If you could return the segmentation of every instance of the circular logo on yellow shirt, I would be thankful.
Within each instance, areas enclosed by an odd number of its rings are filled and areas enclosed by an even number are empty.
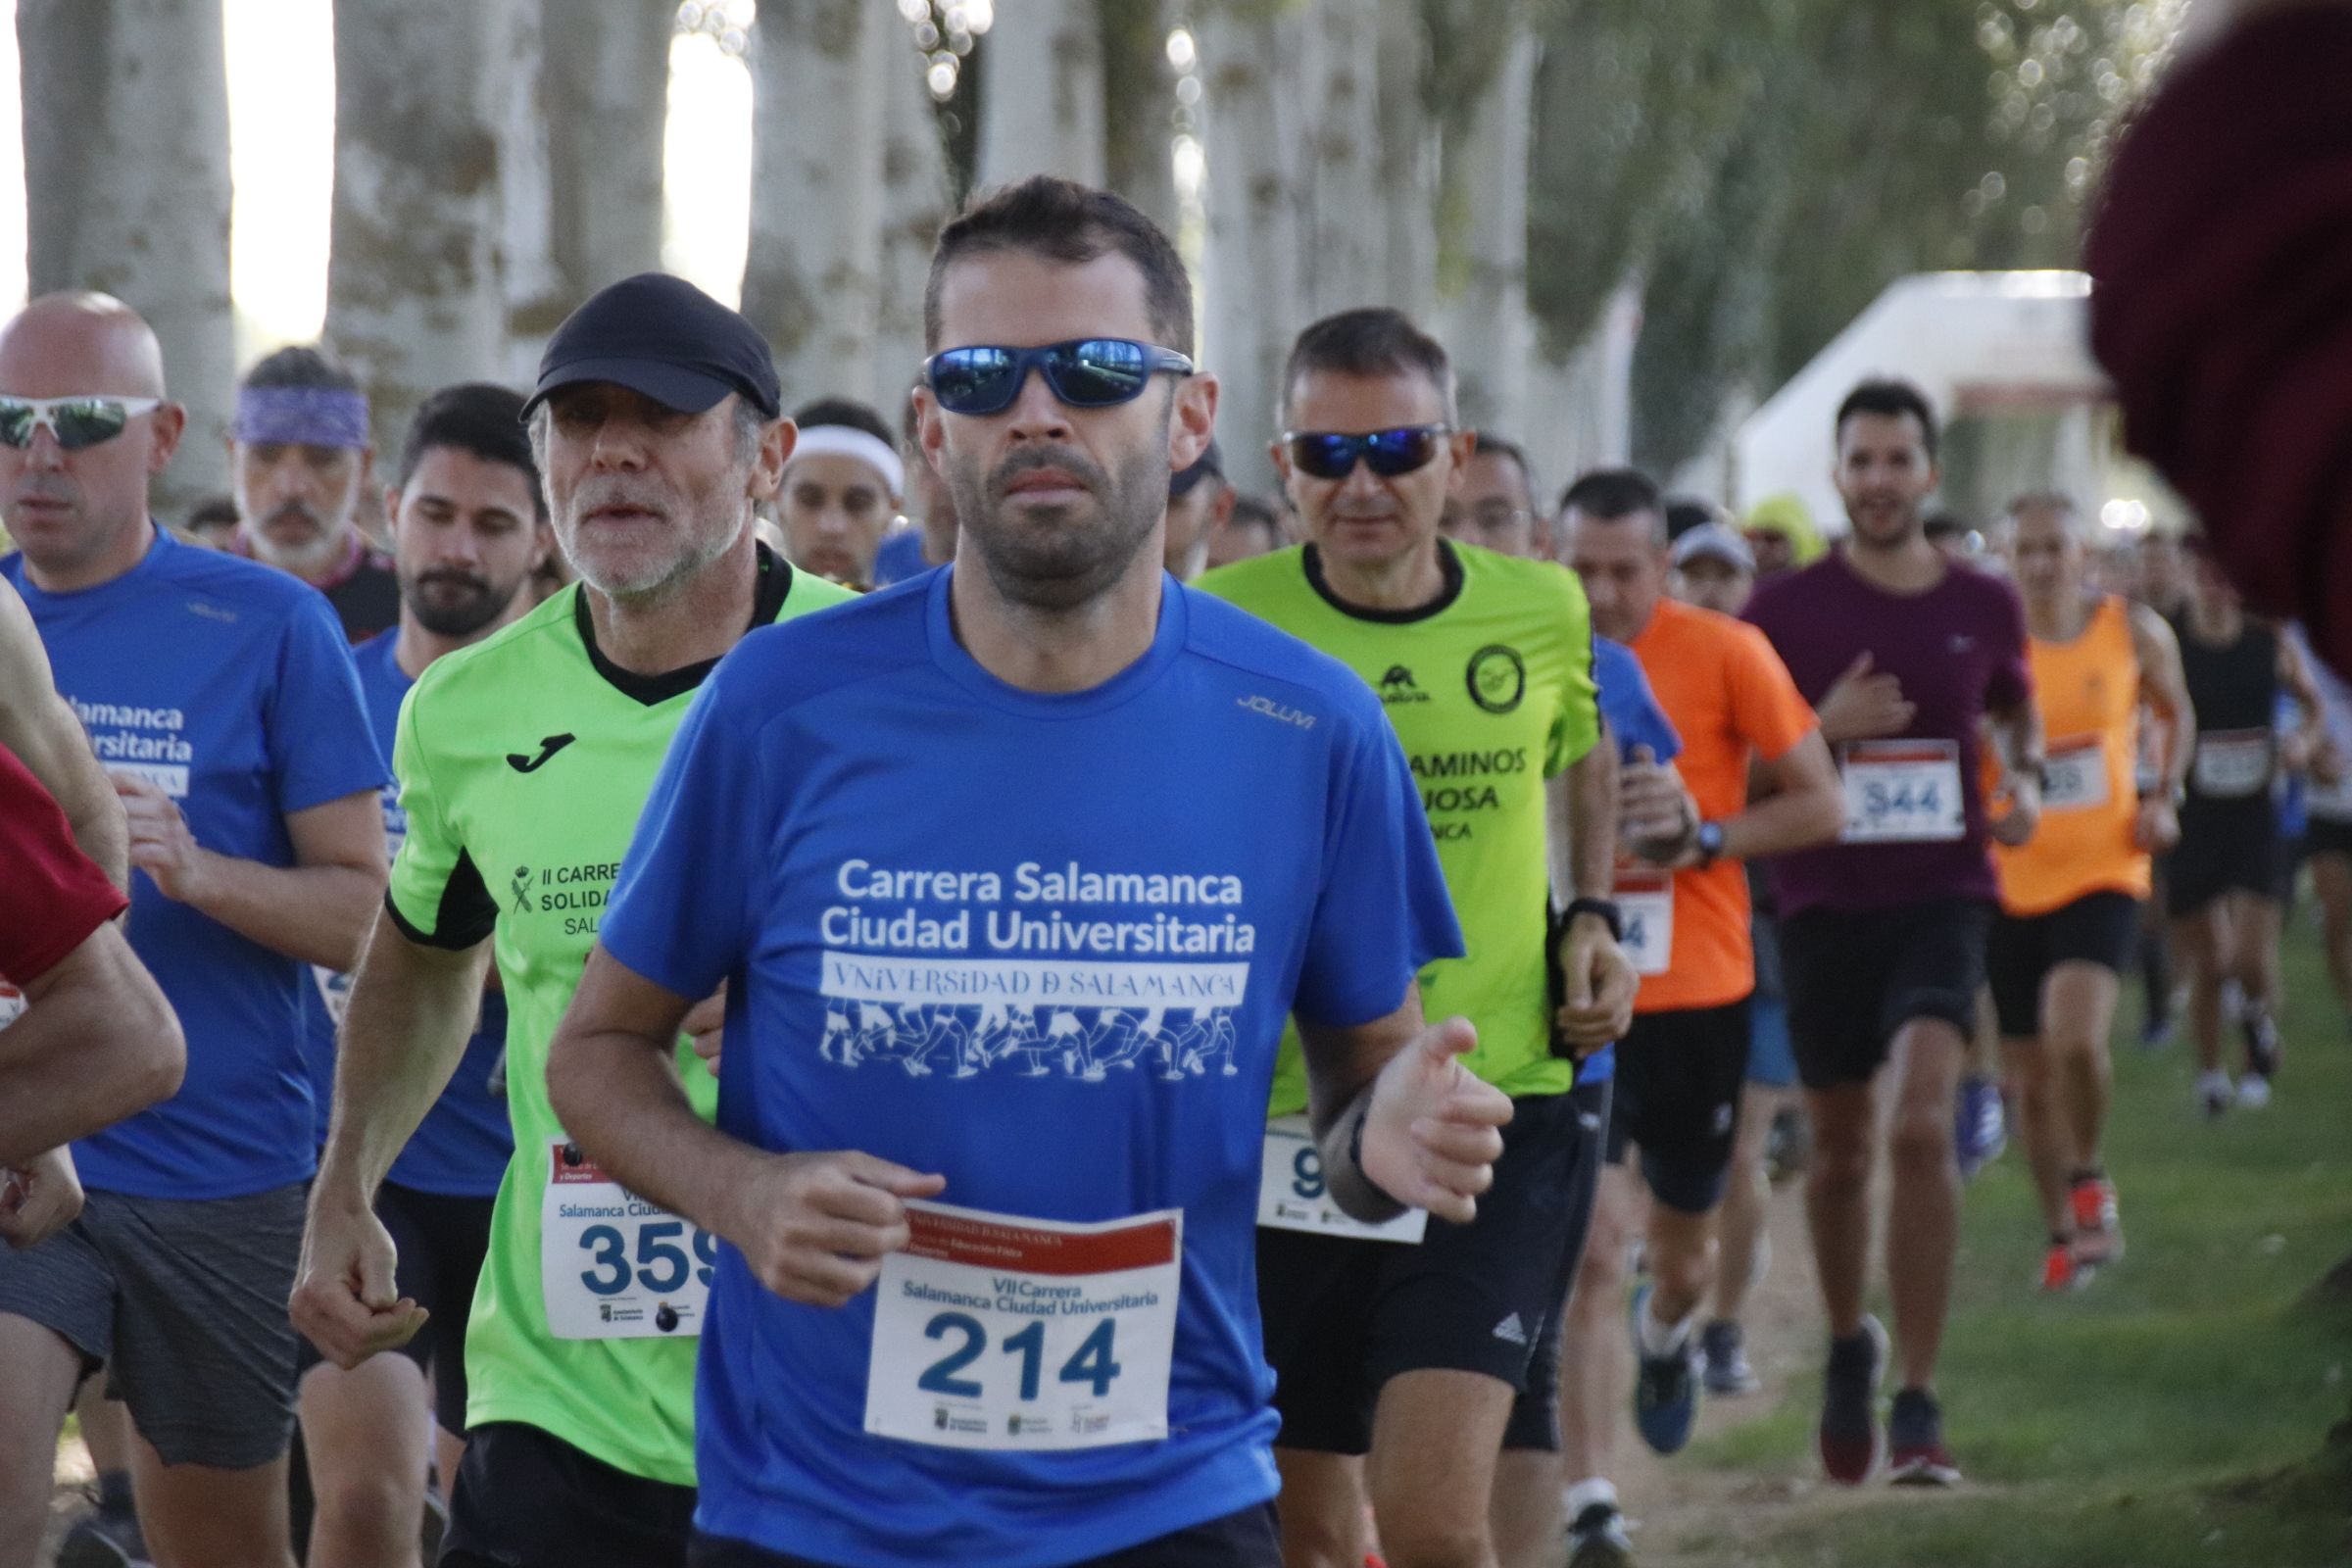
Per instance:
[[[1467,668],[1467,688],[1472,700],[1484,710],[1497,714],[1508,713],[1519,706],[1525,695],[1526,673],[1523,660],[1516,650],[1506,645],[1495,644],[1484,647],[1471,657]]]

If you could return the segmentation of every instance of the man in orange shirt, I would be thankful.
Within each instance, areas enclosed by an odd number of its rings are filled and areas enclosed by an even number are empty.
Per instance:
[[[1613,1156],[1636,1145],[1653,1200],[1644,1248],[1653,1282],[1635,1301],[1637,1425],[1653,1449],[1673,1453],[1688,1440],[1696,1406],[1693,1320],[1714,1280],[1714,1213],[1723,1195],[1749,1043],[1748,1004],[1755,981],[1744,860],[1835,840],[1845,816],[1837,774],[1813,714],[1761,632],[1733,618],[1667,598],[1670,562],[1665,514],[1656,486],[1636,471],[1588,472],[1562,498],[1566,561],[1583,578],[1596,632],[1632,648],[1685,744],[1676,771],[1638,760],[1621,773],[1621,834],[1634,858],[1620,866],[1617,894],[1642,980],[1633,1027],[1621,1043],[1609,1140]],[[1598,1349],[1590,1335],[1572,1341],[1571,1355],[1593,1356]],[[1624,1169],[1603,1172],[1604,1189],[1631,1181]]]
[[[2025,610],[2035,703],[2046,737],[2042,814],[2034,833],[2023,846],[1994,845],[2001,907],[1987,938],[1987,967],[1999,1027],[2019,1095],[2023,1130],[2050,1237],[2040,1285],[2065,1290],[2123,1250],[2114,1190],[2101,1165],[2100,1141],[2112,1084],[2108,1041],[2123,971],[2132,954],[2140,906],[2150,893],[2150,852],[2168,851],[2180,836],[2176,808],[2195,747],[2195,728],[2176,637],[2162,616],[2144,605],[2086,592],[2082,521],[2065,497],[2034,494],[2012,503],[2009,553]],[[2151,789],[2135,788],[2139,710],[2143,704],[2165,728],[2157,780]]]

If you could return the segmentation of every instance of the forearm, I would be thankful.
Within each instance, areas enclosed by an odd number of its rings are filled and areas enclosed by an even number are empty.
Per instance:
[[[449,953],[414,945],[387,919],[379,923],[355,977],[337,1046],[337,1069],[330,1131],[318,1181],[319,1192],[364,1207],[460,1065],[479,1012],[482,975],[490,960],[487,943],[466,953]]]
[[[1723,858],[1744,861],[1775,856],[1817,845],[1836,837],[1842,821],[1842,803],[1835,790],[1809,789],[1773,794],[1757,800],[1722,824],[1724,836]]]
[[[282,955],[332,969],[349,970],[357,962],[385,891],[385,873],[331,863],[277,867],[198,849],[203,865],[186,902],[243,937]]]
[[[1365,1176],[1358,1159],[1360,1125],[1370,1106],[1375,1080],[1390,1060],[1415,1039],[1423,1024],[1417,985],[1409,989],[1403,1004],[1390,1016],[1353,1029],[1330,1029],[1298,1020],[1308,1079],[1309,1116],[1326,1187],[1335,1204],[1351,1217],[1376,1224],[1402,1212],[1403,1205]]]
[[[620,1028],[576,1029],[568,1018],[551,1048],[549,1087],[557,1113],[568,1135],[592,1160],[627,1190],[739,1246],[750,1239],[747,1217],[735,1212],[732,1198],[749,1190],[763,1153],[708,1124],[692,1107],[676,1069],[674,1037],[658,1041]]]
[[[0,1035],[0,1168],[19,1165],[40,1153],[102,1130],[172,1095],[177,1089],[184,1067],[184,1049],[175,1018],[115,931],[106,928],[73,957],[75,972],[42,989],[26,1011]],[[91,951],[108,938],[120,952]]]
[[[2045,760],[2043,729],[2038,711],[2029,700],[1993,715],[1993,733],[2004,766],[2012,773],[2036,774]]]
[[[1617,845],[1618,763],[1614,745],[1604,730],[1600,742],[1547,785],[1547,848],[1555,891],[1564,891],[1568,898],[1607,899],[1614,885]]]

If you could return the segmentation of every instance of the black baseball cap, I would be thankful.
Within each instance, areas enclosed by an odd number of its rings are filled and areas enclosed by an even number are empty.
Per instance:
[[[1189,466],[1171,473],[1169,485],[1170,498],[1178,498],[1187,494],[1206,476],[1213,474],[1222,479],[1221,452],[1213,437],[1200,456]]]
[[[767,343],[749,320],[680,277],[646,271],[601,289],[568,316],[550,338],[525,416],[556,389],[582,382],[599,381],[625,386],[683,414],[704,413],[734,391],[772,419],[780,414],[780,385]]]

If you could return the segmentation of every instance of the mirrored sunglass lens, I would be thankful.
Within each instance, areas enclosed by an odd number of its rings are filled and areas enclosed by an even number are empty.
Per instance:
[[[1011,358],[1002,351],[990,349],[951,350],[937,357],[933,363],[932,389],[944,407],[955,413],[988,412],[1009,400],[1006,383],[1011,373]]]
[[[60,405],[54,411],[59,445],[69,450],[76,450],[105,442],[120,433],[127,421],[126,411],[119,402],[92,400]]]
[[[1367,459],[1374,471],[1384,476],[1397,476],[1417,469],[1429,461],[1434,449],[1435,432],[1427,429],[1396,429],[1378,432],[1367,438]]]
[[[1057,397],[1073,406],[1105,406],[1130,400],[1139,395],[1151,377],[1142,346],[1122,340],[1089,340],[1055,353],[1050,362]]]
[[[16,399],[0,399],[0,444],[20,448],[29,445],[36,421],[35,413],[29,404]]]
[[[1344,479],[1353,468],[1358,448],[1357,438],[1332,434],[1310,434],[1294,437],[1291,444],[1293,462],[1310,476],[1326,479]]]

